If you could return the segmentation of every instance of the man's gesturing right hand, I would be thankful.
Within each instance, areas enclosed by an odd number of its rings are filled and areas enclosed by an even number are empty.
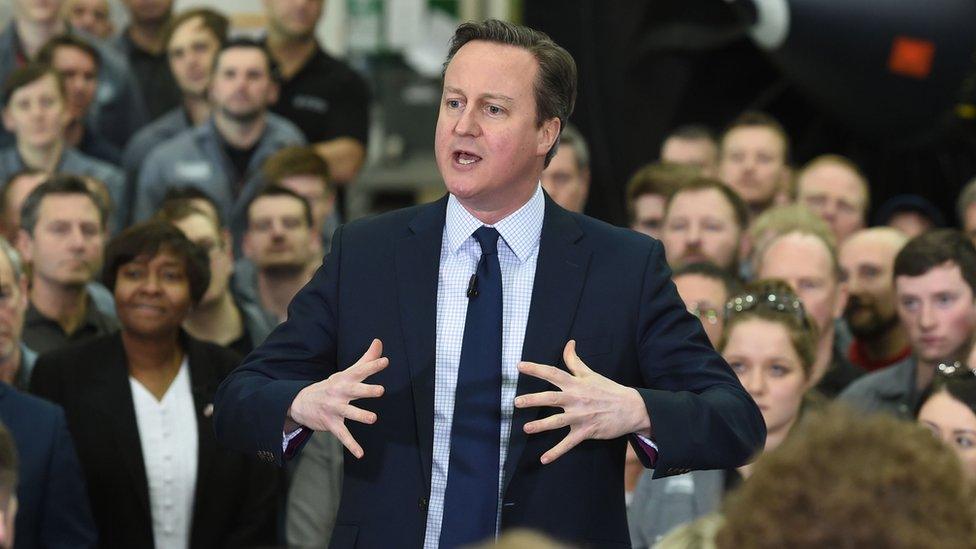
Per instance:
[[[300,391],[289,408],[285,431],[290,431],[300,425],[316,431],[330,431],[358,459],[365,453],[344,424],[346,418],[366,424],[374,424],[378,419],[375,413],[353,406],[350,401],[362,398],[380,397],[384,392],[384,387],[362,383],[366,378],[384,369],[389,363],[389,359],[382,356],[382,342],[378,339],[374,339],[365,354],[354,364],[345,370],[339,371],[326,379],[308,386]]]

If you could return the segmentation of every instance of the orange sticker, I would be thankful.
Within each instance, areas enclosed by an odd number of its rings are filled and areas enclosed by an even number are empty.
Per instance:
[[[927,78],[931,71],[935,48],[934,43],[921,39],[899,36],[894,39],[888,63],[888,67],[891,72],[898,75],[920,79]]]

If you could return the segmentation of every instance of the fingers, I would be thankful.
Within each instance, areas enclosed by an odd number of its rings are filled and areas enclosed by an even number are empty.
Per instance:
[[[566,403],[566,397],[565,393],[558,391],[548,391],[544,392],[529,394],[520,396],[515,399],[514,403],[516,408],[541,407],[563,407]]]
[[[568,427],[571,423],[569,415],[565,413],[560,413],[538,420],[524,424],[524,431],[529,434],[537,433],[547,431]]]
[[[542,379],[548,381],[561,389],[565,389],[566,386],[574,380],[572,375],[564,371],[554,367],[530,362],[520,362],[517,367],[521,373]]]
[[[359,362],[347,370],[357,381],[361,381],[389,366],[389,359],[386,357],[381,357],[365,362]]]
[[[589,369],[576,353],[576,344],[575,340],[569,340],[564,348],[563,359],[569,371],[577,377],[589,372]]]
[[[365,424],[374,424],[377,420],[377,415],[373,412],[365,410],[349,404],[347,404],[340,409],[340,415],[345,418]]]
[[[349,452],[358,459],[363,457],[364,453],[361,447],[351,434],[344,424],[339,422],[331,431]]]
[[[371,343],[367,350],[358,362],[365,362],[375,360],[381,357],[383,348],[382,343],[378,338],[374,338]]]
[[[366,398],[374,398],[382,396],[386,389],[380,385],[371,385],[369,384],[359,383],[352,386],[349,390],[348,395],[351,400]]]
[[[543,465],[548,464],[557,459],[584,440],[584,437],[578,434],[578,431],[572,431],[555,446],[541,456],[540,460]]]

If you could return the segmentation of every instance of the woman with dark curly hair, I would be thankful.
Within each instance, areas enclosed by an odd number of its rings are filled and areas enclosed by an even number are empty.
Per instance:
[[[744,292],[732,297],[725,306],[725,329],[717,347],[759,407],[766,424],[767,434],[764,452],[777,447],[792,430],[797,421],[809,387],[816,354],[817,328],[798,298],[786,282],[771,279],[758,281],[746,286]],[[670,530],[716,510],[726,492],[739,485],[751,472],[751,464],[736,469],[721,471],[696,471],[683,475],[654,480],[646,472],[639,482],[628,514],[632,543],[636,547],[648,547],[657,542]]]
[[[101,547],[152,548],[199,548],[259,546],[273,543],[277,488],[277,471],[256,459],[218,446],[213,428],[213,396],[221,380],[237,365],[241,357],[225,348],[193,339],[180,328],[187,314],[208,289],[210,264],[205,251],[188,240],[180,230],[168,223],[157,221],[133,226],[116,236],[107,246],[103,282],[114,294],[121,331],[44,354],[38,359],[31,380],[31,391],[63,406],[85,475]]]

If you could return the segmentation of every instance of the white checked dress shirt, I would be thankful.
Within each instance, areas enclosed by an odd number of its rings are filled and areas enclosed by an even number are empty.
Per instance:
[[[450,443],[455,394],[468,302],[466,292],[471,275],[475,272],[482,250],[472,233],[484,224],[473,216],[451,195],[448,200],[441,250],[437,299],[433,450],[431,484],[424,548],[437,549],[444,510],[444,498],[449,473]],[[545,206],[542,190],[539,185],[532,197],[522,208],[492,226],[499,232],[498,255],[502,278],[503,307],[501,413],[499,491],[507,452],[518,376],[517,365],[521,359],[523,343],[530,307]]]
[[[148,485],[154,544],[157,549],[184,549],[188,547],[197,474],[198,442],[197,423],[187,359],[183,359],[179,372],[160,401],[133,377],[129,378]]]

